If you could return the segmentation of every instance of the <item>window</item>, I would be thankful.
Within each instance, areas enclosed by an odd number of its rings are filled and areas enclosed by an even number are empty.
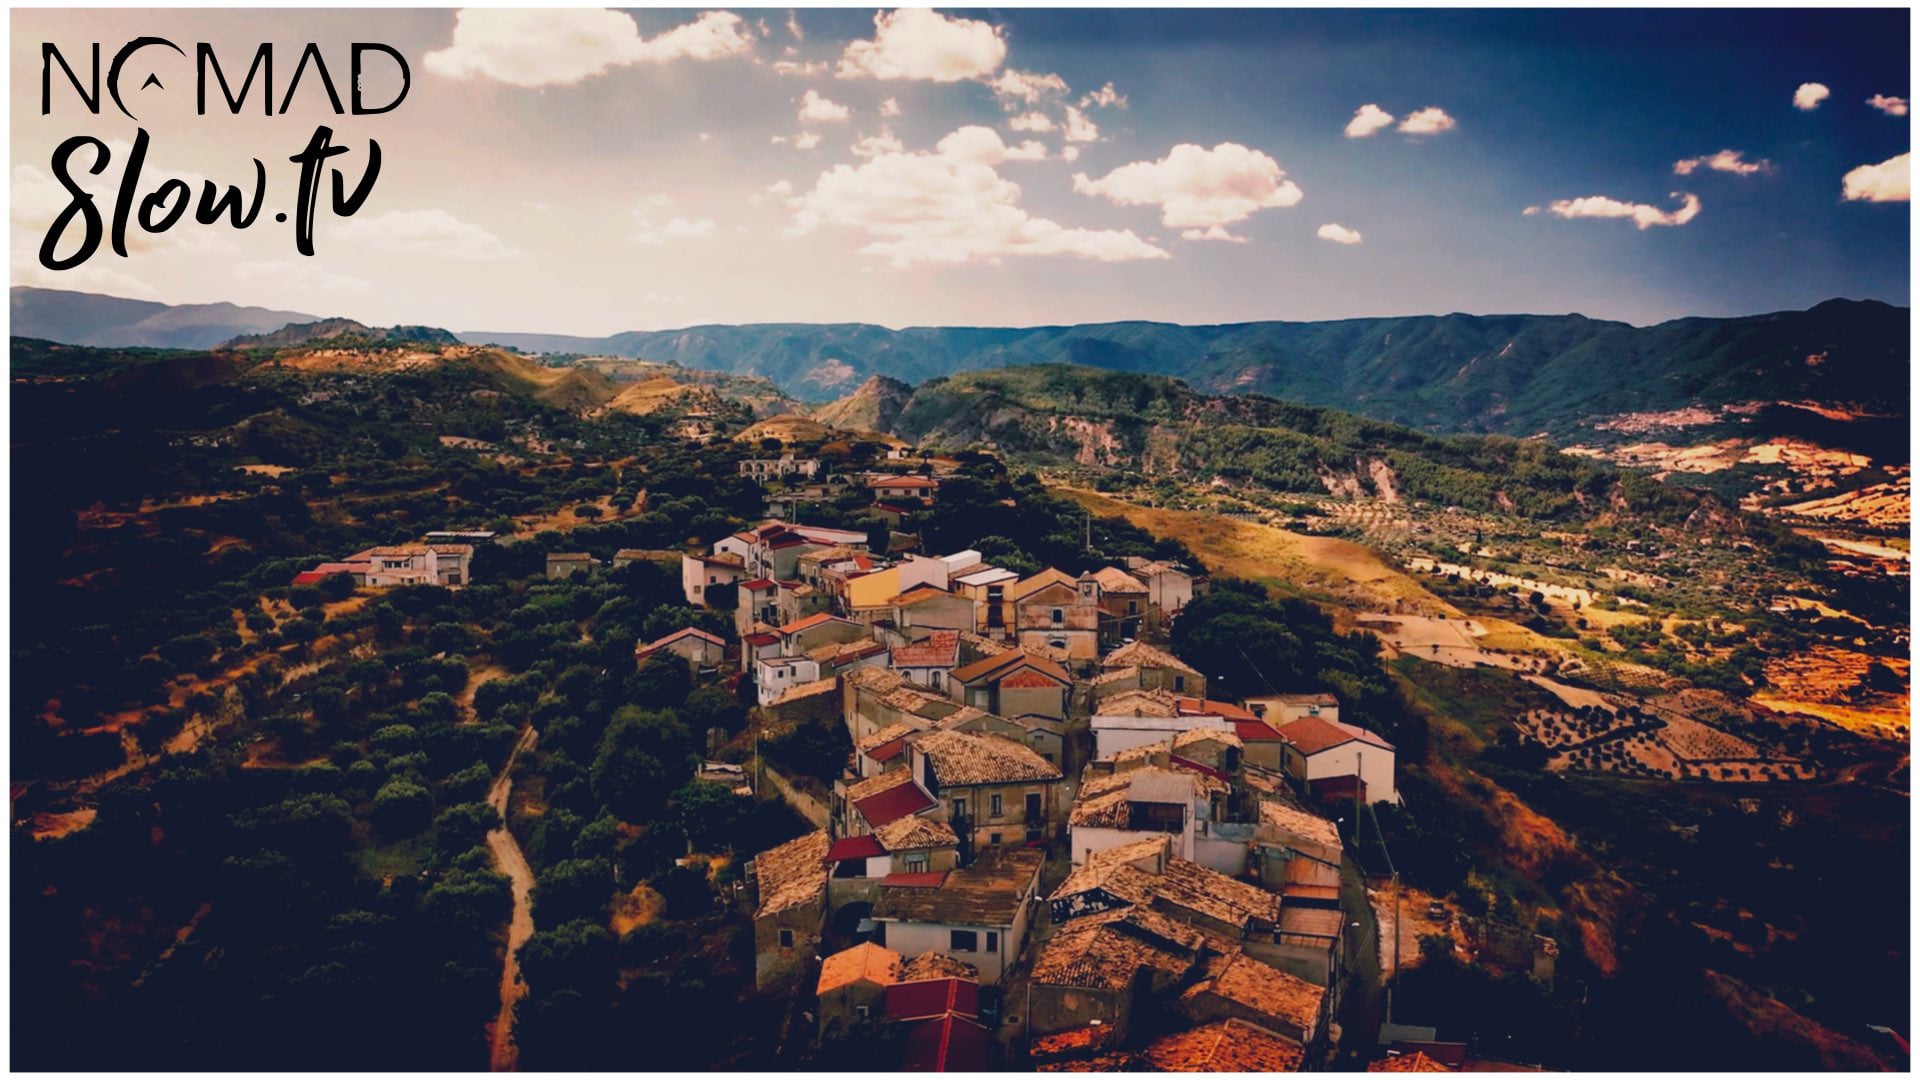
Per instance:
[[[999,937],[998,932],[988,931],[985,935],[985,948],[987,952],[997,952],[999,947],[998,941]]]
[[[978,934],[971,930],[951,930],[950,935],[950,951],[957,952],[978,952]]]
[[[1049,638],[1048,643],[1049,647],[1065,650],[1068,646],[1065,638]]]
[[[868,1019],[871,1015],[871,1006],[863,1004],[855,1006],[858,1016],[862,1019]]]
[[[1138,601],[1134,600],[1129,600],[1127,603],[1127,612],[1130,616],[1138,613]]]
[[[994,832],[989,834],[989,844],[996,847],[1002,843],[1002,834],[998,832]]]
[[[1185,680],[1183,675],[1176,675],[1174,681],[1174,688],[1177,692],[1185,690]]]
[[[1053,626],[1058,627],[1062,626],[1064,621],[1064,613],[1062,608],[1054,607],[1051,611],[1051,622]]]
[[[990,817],[997,819],[1003,815],[1003,799],[1000,793],[995,793],[990,796]]]
[[[790,929],[781,929],[779,932],[779,946],[783,949],[791,949],[794,945],[794,932]]]
[[[922,873],[930,870],[930,856],[927,851],[905,853],[904,859],[905,873]]]
[[[943,673],[938,670],[933,670],[930,677],[932,689],[942,689],[943,677]]]
[[[966,818],[968,809],[966,800],[962,799],[952,800],[950,817],[955,820],[961,820]]]

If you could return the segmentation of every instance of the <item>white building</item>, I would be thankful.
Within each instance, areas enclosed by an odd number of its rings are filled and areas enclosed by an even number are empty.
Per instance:
[[[1168,742],[1174,735],[1195,730],[1202,730],[1233,734],[1237,727],[1229,720],[1215,716],[1170,716],[1095,715],[1089,722],[1095,737],[1095,760],[1108,759],[1123,751],[1139,747]]]

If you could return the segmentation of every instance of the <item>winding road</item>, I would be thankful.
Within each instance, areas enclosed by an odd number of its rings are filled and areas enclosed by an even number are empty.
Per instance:
[[[493,1071],[516,1071],[518,1064],[518,1049],[513,1041],[512,1032],[515,1005],[527,990],[518,970],[517,951],[534,932],[530,902],[533,874],[517,842],[504,824],[511,787],[512,770],[519,755],[533,746],[537,733],[530,725],[524,731],[488,794],[486,801],[502,815],[502,826],[488,833],[486,841],[497,868],[511,880],[512,905],[500,991],[500,1012],[489,1028],[490,1062]]]

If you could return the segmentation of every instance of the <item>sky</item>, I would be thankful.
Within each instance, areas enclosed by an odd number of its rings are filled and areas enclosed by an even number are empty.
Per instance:
[[[1908,11],[1208,11],[987,9],[12,11],[11,282],[182,303],[232,301],[383,324],[592,335],[723,322],[867,322],[885,325],[1035,325],[1139,319],[1195,324],[1431,313],[1577,313],[1638,323],[1802,308],[1834,296],[1910,302]],[[113,152],[101,175],[71,170],[109,219],[129,147],[142,129],[150,140],[139,196],[172,177],[252,187],[255,158],[268,170],[262,213],[249,229],[185,221],[160,234],[131,227],[125,258],[105,245],[74,269],[47,270],[36,253],[70,197],[53,174],[53,150],[72,135],[94,135]],[[195,44],[206,42],[236,89],[261,43],[274,44],[274,99],[283,96],[305,43],[314,41],[343,97],[354,41],[385,43],[406,57],[411,86],[391,113],[337,116],[310,70],[284,115],[263,116],[260,95],[229,116],[213,86],[207,115],[195,112]],[[378,141],[384,163],[366,201],[349,217],[320,206],[311,258],[273,215],[295,210],[299,152],[321,123],[331,127],[349,189]],[[42,116],[42,43],[54,43],[86,82],[94,41],[104,60],[140,36],[167,37],[185,56],[150,46],[129,59],[120,85],[131,119],[105,100],[93,115],[56,66]],[[368,103],[389,101],[398,83],[391,61],[373,55],[362,80]]]

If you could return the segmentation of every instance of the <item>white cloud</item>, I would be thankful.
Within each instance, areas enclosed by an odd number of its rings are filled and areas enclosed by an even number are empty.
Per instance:
[[[805,62],[788,60],[775,61],[771,66],[776,73],[784,75],[795,75],[803,77],[810,77],[824,73],[828,70],[830,65],[824,61]]]
[[[884,118],[897,118],[903,113],[897,98],[889,97],[880,102],[879,113]]]
[[[794,147],[801,150],[811,150],[818,146],[821,141],[821,136],[814,132],[802,132],[793,136],[791,142]]]
[[[702,143],[708,143],[711,139],[711,132],[702,132],[698,133],[698,141]]]
[[[1797,87],[1793,96],[1793,106],[1803,111],[1812,111],[1831,95],[1829,88],[1823,84],[1815,82],[1807,82]]]
[[[795,199],[794,235],[806,235],[826,225],[858,230],[870,239],[859,251],[886,259],[897,268],[923,263],[953,264],[1015,256],[1071,255],[1105,262],[1169,258],[1169,254],[1127,230],[1074,229],[1029,214],[1019,206],[1020,187],[1000,176],[989,162],[997,155],[1023,152],[1006,148],[989,128],[963,128],[943,139],[935,152],[883,153],[857,166],[841,164],[821,174],[813,190]]]
[[[363,294],[371,289],[370,283],[357,277],[329,272],[316,266],[311,260],[272,260],[242,262],[233,267],[233,275],[236,281],[265,284],[276,294],[321,292],[340,295]]]
[[[1100,88],[1081,97],[1079,104],[1084,108],[1092,106],[1126,108],[1128,104],[1128,99],[1117,91],[1113,83],[1109,81]]]
[[[1370,136],[1394,123],[1393,116],[1377,104],[1367,103],[1358,108],[1344,130],[1347,138],[1362,138]]]
[[[635,242],[650,246],[662,246],[669,240],[706,238],[712,236],[718,229],[717,223],[710,219],[673,216],[663,223],[656,221],[660,214],[674,204],[670,196],[654,195],[641,198],[631,212],[636,227],[630,238]]]
[[[1399,132],[1415,135],[1434,135],[1450,130],[1457,126],[1455,120],[1439,107],[1431,106],[1413,112],[1404,118],[1398,126]]]
[[[794,189],[790,181],[783,179],[774,182],[765,189],[767,193],[780,198],[790,197],[793,193]]]
[[[1222,226],[1215,225],[1204,229],[1188,229],[1181,232],[1181,238],[1190,241],[1220,241],[1241,244],[1247,243],[1247,239],[1231,233]]]
[[[466,261],[492,261],[514,258],[519,254],[485,228],[460,220],[442,209],[390,211],[369,219],[353,218],[338,224],[332,232],[339,239],[386,251]]]
[[[1764,159],[1750,162],[1745,160],[1742,151],[1724,149],[1713,154],[1681,160],[1674,163],[1673,170],[1676,175],[1689,175],[1703,166],[1711,170],[1745,176],[1771,171],[1773,167],[1770,161]]]
[[[1843,197],[1849,201],[1892,202],[1909,202],[1909,153],[1903,153],[1879,164],[1862,165],[1847,172],[1843,178]]]
[[[990,81],[988,85],[1009,111],[1025,106],[1031,107],[1051,97],[1065,94],[1070,87],[1058,74],[1026,72],[1009,69]]]
[[[1901,117],[1909,114],[1909,103],[1906,99],[1887,95],[1877,94],[1865,101],[1868,105],[1890,116]]]
[[[456,79],[483,77],[522,87],[573,84],[617,66],[687,59],[705,61],[743,55],[751,51],[752,35],[739,15],[714,10],[651,39],[644,39],[631,15],[614,10],[469,8],[458,12],[451,46],[425,55],[425,66],[433,74]]]
[[[1072,186],[1079,193],[1106,198],[1119,205],[1158,205],[1164,226],[1203,229],[1241,222],[1260,209],[1292,207],[1304,197],[1301,189],[1288,178],[1274,159],[1264,153],[1235,143],[1220,143],[1210,150],[1191,144],[1176,145],[1158,162],[1137,162],[1122,166],[1097,180],[1075,173]]]
[[[1362,241],[1362,234],[1357,231],[1336,223],[1328,223],[1320,226],[1316,232],[1318,238],[1344,245],[1359,245]]]
[[[1064,136],[1067,141],[1084,143],[1096,141],[1100,138],[1098,126],[1078,108],[1074,106],[1067,106],[1064,124]]]
[[[11,284],[94,292],[112,296],[139,298],[157,298],[159,294],[155,287],[139,277],[100,263],[97,257],[75,268],[59,271],[47,270],[36,258],[39,236],[24,244],[16,234],[11,265]]]
[[[1008,161],[1027,161],[1044,160],[1047,155],[1045,146],[1036,140],[1028,140],[1016,147],[1008,147],[993,129],[976,125],[969,125],[960,128],[941,139],[936,145],[935,153],[950,159],[992,165]]]
[[[1048,132],[1055,129],[1055,123],[1043,113],[1035,111],[1015,116],[1009,120],[1008,125],[1011,130],[1022,132]]]
[[[789,10],[786,22],[786,27],[790,35],[797,41],[805,39],[805,34],[797,19],[797,12]]]
[[[1682,226],[1694,219],[1701,208],[1701,202],[1695,195],[1676,192],[1671,196],[1682,200],[1682,205],[1670,211],[1646,204],[1629,203],[1603,196],[1590,196],[1555,201],[1545,207],[1529,206],[1523,213],[1530,216],[1546,212],[1565,219],[1591,218],[1608,219],[1631,219],[1640,231],[1657,226]]]
[[[1077,160],[1081,152],[1079,146],[1068,145],[1062,148],[1061,153],[1062,159],[1068,162],[1073,162]]]
[[[905,147],[903,142],[889,133],[883,133],[879,135],[863,137],[855,142],[850,149],[856,157],[873,157],[881,154],[903,152]]]
[[[810,88],[805,94],[798,112],[798,119],[803,123],[843,122],[850,118],[850,110],[847,106],[831,101]]]
[[[875,14],[875,38],[848,42],[837,71],[840,78],[860,78],[925,80],[944,83],[985,77],[997,69],[1005,59],[1007,45],[999,29],[985,22],[946,16],[928,9],[906,8]]]

